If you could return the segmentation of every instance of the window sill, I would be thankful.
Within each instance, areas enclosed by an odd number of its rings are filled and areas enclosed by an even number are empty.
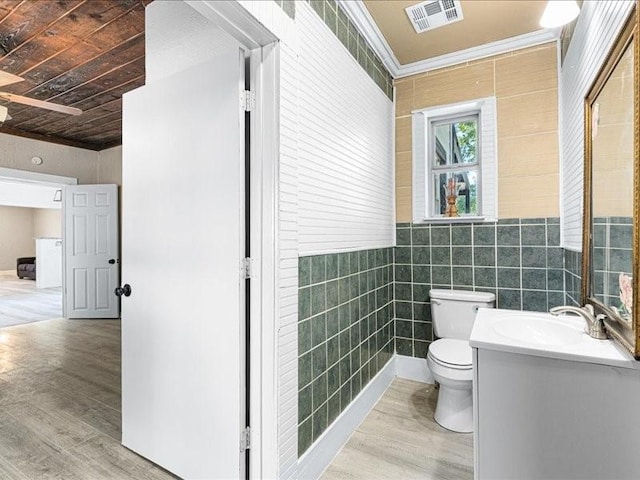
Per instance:
[[[460,223],[494,223],[497,221],[494,219],[490,219],[486,217],[482,216],[462,216],[458,217],[432,217],[426,218],[420,221],[414,223],[421,224],[437,224]]]

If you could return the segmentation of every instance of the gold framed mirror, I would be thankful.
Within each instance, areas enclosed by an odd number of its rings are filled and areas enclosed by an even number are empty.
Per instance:
[[[639,193],[640,189],[638,60],[639,50],[637,2],[625,26],[616,41],[585,99],[585,139],[582,295],[584,304],[592,304],[597,315],[603,315],[607,333],[640,360],[639,269]]]

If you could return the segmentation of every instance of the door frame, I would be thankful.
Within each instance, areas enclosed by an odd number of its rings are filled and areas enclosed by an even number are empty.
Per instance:
[[[42,185],[43,186],[62,188],[69,185],[78,185],[78,179],[73,177],[69,177],[42,173],[38,172],[0,167],[0,180],[6,180],[17,183]],[[66,305],[67,301],[66,280],[66,255],[63,247],[62,258],[62,267],[63,271],[62,280],[62,316],[66,319]],[[61,235],[63,246],[65,241],[64,226],[64,219],[65,215],[64,208],[62,204],[61,213]]]
[[[250,469],[248,477],[252,479],[278,478],[278,433],[277,370],[278,364],[277,341],[277,322],[279,307],[277,294],[279,257],[278,204],[279,116],[279,46],[277,37],[272,33],[237,2],[204,2],[200,0],[184,0],[196,11],[239,41],[250,53],[250,65],[249,69],[251,89],[255,94],[256,103],[250,117],[250,224],[251,278],[249,360],[250,371],[248,386],[250,390],[249,409],[251,420],[251,444],[249,449]]]

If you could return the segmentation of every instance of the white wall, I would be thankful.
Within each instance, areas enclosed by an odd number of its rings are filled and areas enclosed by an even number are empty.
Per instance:
[[[36,238],[50,237],[55,238],[61,238],[62,235],[61,230],[61,209],[32,209],[33,221],[33,237]]]
[[[220,35],[220,29],[213,26],[211,22],[185,3],[168,0],[160,0],[164,5],[157,7],[158,0],[156,4],[152,3],[146,7],[146,17],[148,26],[145,31],[145,48],[146,52],[145,65],[146,84],[150,83],[187,69],[191,66],[207,61],[215,56],[216,46],[230,40],[229,35]],[[171,123],[171,112],[167,110],[167,121]],[[149,21],[149,15],[153,15],[153,21]],[[156,10],[163,13],[155,14]],[[171,15],[170,10],[176,12]],[[172,21],[179,18],[179,22]]]
[[[46,208],[61,209],[61,203],[54,200],[58,187],[48,186],[10,180],[0,180],[0,205],[31,208]]]
[[[0,270],[15,270],[17,257],[35,256],[35,238],[44,237],[61,237],[61,209],[39,209],[9,206],[0,206]]]
[[[97,182],[97,166],[99,155],[96,151],[61,145],[4,134],[0,134],[0,167],[16,169],[36,172],[77,178],[79,184],[93,184]],[[30,160],[35,156],[41,157],[44,162],[40,165],[34,165]]]
[[[0,206],[0,271],[5,270],[16,270],[16,259],[20,257],[35,256],[34,224],[33,223],[33,210],[29,208],[25,208]]]
[[[117,146],[112,148],[100,151],[97,166],[97,184],[115,184],[121,187],[122,183],[122,146]]]
[[[560,76],[561,94],[561,143],[562,147],[561,166],[561,209],[563,246],[571,249],[582,250],[582,221],[584,142],[584,99],[605,59],[617,35],[623,27],[634,1],[601,0],[596,1],[583,2],[580,16],[562,67]]]
[[[297,5],[296,22],[299,28],[300,47],[299,68],[300,75],[299,104],[299,254],[303,255],[393,246],[394,224],[394,182],[392,142],[393,132],[393,104],[357,63],[338,39],[307,4],[300,1]]]

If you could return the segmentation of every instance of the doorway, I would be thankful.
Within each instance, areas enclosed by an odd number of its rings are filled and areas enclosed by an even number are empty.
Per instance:
[[[0,254],[0,328],[63,317],[62,269],[62,227],[61,190],[65,184],[75,184],[75,179],[33,173],[2,168],[0,172],[0,243],[2,247]]]
[[[243,338],[244,321],[238,324],[238,336],[231,339],[206,325],[204,330],[184,328],[175,336],[177,348],[160,351],[165,357],[153,357],[154,363],[151,369],[142,373],[151,376],[166,376],[166,371],[175,360],[192,354],[194,345],[187,340],[207,338],[207,348],[217,351],[216,366],[226,366],[231,355],[224,355],[224,349],[233,349],[234,360],[238,364],[221,373],[233,376],[235,372],[244,375],[252,394],[248,399],[238,390],[233,412],[221,411],[234,420],[233,453],[228,457],[233,459],[231,477],[272,478],[277,470],[276,411],[276,359],[275,352],[277,297],[277,254],[277,192],[276,188],[277,168],[277,64],[278,47],[272,34],[261,31],[258,42],[245,32],[263,28],[254,20],[249,28],[245,24],[239,39],[233,36],[241,45],[236,60],[244,65],[245,54],[250,54],[251,85],[257,94],[255,115],[251,115],[251,166],[248,183],[253,194],[249,200],[239,191],[233,202],[250,202],[250,261],[243,263],[245,245],[238,241],[234,246],[243,256],[233,264],[234,276],[242,283],[246,283],[245,274],[249,276],[252,294],[245,303],[242,291],[236,301],[231,302],[246,313],[245,306],[250,310],[248,334],[250,338],[247,357],[243,357],[240,345],[234,343],[235,338]],[[119,435],[119,424],[114,422],[120,403],[119,391],[110,387],[120,375],[118,357],[108,356],[99,345],[80,335],[70,342],[70,337],[47,333],[34,335],[44,342],[40,363],[32,367],[63,386],[67,393],[39,389],[35,375],[28,381],[22,377],[16,382],[26,388],[15,392],[15,396],[29,397],[29,388],[36,392],[33,398],[44,402],[34,404],[36,409],[52,411],[61,418],[61,422],[53,422],[44,415],[39,423],[55,426],[38,432],[38,444],[27,435],[15,437],[14,445],[29,445],[40,454],[34,468],[23,457],[17,456],[10,461],[22,466],[16,471],[9,470],[0,454],[0,472],[25,473],[36,478],[47,468],[60,472],[59,476],[64,477],[66,472],[90,472],[92,478],[111,477],[115,478],[142,477],[145,466],[152,472],[161,471],[144,462],[134,462],[131,458],[141,459],[128,450],[114,447],[113,438]],[[161,190],[154,192],[153,198],[158,201],[149,208],[138,212],[129,207],[127,193],[130,171],[124,174],[125,207],[124,211],[125,233],[146,215],[168,215],[181,201],[175,190]],[[167,235],[157,235],[151,243],[142,244],[141,249],[124,249],[121,264],[134,268],[152,246],[167,244],[176,235],[192,236],[194,230],[198,233],[203,218],[216,219],[216,211],[211,208],[200,209],[201,217],[187,223],[188,229],[175,228]],[[183,320],[187,317],[180,308],[193,293],[180,290],[170,283],[169,288],[156,290],[156,295],[149,298],[145,305],[154,315],[156,304],[168,298],[176,314],[172,320],[182,323],[182,327],[188,327]],[[148,273],[153,273],[159,278],[166,274],[167,262],[185,261],[194,245],[190,241],[183,250],[172,250],[158,262],[152,263]],[[172,395],[186,395],[202,405],[207,401],[200,390],[184,388],[173,383],[173,391],[159,392],[151,398],[152,403],[166,401]],[[108,332],[110,322],[74,321],[66,322],[71,327],[85,325],[90,328],[92,339],[117,336],[117,331]],[[143,170],[146,175],[146,192],[159,187],[155,175],[159,172],[153,157],[149,163],[139,158],[130,166]],[[211,385],[207,387],[223,391],[221,377],[206,375],[209,362],[195,358],[189,376],[202,375]],[[79,426],[66,415],[71,415],[94,428],[92,439],[86,436],[87,431],[70,433],[59,438],[55,432],[64,425]],[[184,416],[192,413],[189,404],[178,399],[178,407],[159,421],[175,424],[183,422]],[[219,285],[212,281],[205,290],[195,282],[183,282],[192,285],[196,283],[199,297],[209,298],[209,310],[214,311],[219,305],[210,297],[220,292]],[[147,282],[132,281],[124,271],[122,283],[131,282],[131,297],[123,299],[123,303],[143,297]],[[71,458],[58,459],[53,452],[41,451],[42,441],[51,435],[56,435],[55,449],[71,453]],[[182,185],[184,169],[176,171],[172,181],[186,190],[202,186],[202,177]],[[144,355],[143,349],[126,351],[127,342],[123,339],[122,368],[126,375],[132,365],[127,362],[131,355]],[[193,116],[187,115],[181,119],[171,118],[172,125],[193,126]],[[210,442],[198,452],[219,455],[218,445]],[[199,466],[198,459],[191,458],[180,459],[180,467]],[[27,415],[23,415],[24,422],[19,425],[7,424],[4,428],[37,429],[37,424],[26,428],[23,423],[30,421]],[[142,345],[154,341],[150,331],[143,331],[139,338]],[[251,411],[251,433],[245,432],[243,415]],[[200,271],[211,272],[219,267],[197,270],[201,266],[198,260],[190,263],[194,272]],[[64,354],[63,345],[82,352],[86,356]],[[177,210],[184,215],[193,214],[193,204]],[[184,150],[172,159],[179,162],[189,158]],[[226,228],[221,233],[241,236],[242,231]],[[239,95],[229,95],[220,100],[231,100],[237,107]],[[242,212],[237,210],[237,218],[245,230]],[[167,97],[179,96],[182,89],[174,89]],[[224,315],[216,315],[222,325],[229,319]],[[197,96],[189,105],[201,103],[203,97]],[[243,438],[245,451],[242,456],[238,455]],[[225,197],[218,207],[230,207]],[[47,358],[53,351],[53,344],[58,348],[58,354]],[[175,129],[165,136],[175,140]],[[242,21],[246,23],[246,13],[239,12]],[[238,89],[244,82],[244,78],[238,77]],[[244,360],[250,363],[250,370],[245,370]],[[249,469],[243,460],[248,456],[250,460]],[[98,364],[110,366],[101,372]],[[159,118],[167,120],[166,109]],[[97,383],[104,383],[103,388],[95,388]],[[10,393],[10,389],[0,388],[1,392]],[[157,2],[165,5],[179,2]],[[92,398],[88,404],[83,396]],[[78,369],[82,366],[86,367],[84,373]],[[14,437],[7,437],[7,441],[13,441]],[[176,113],[182,106],[176,105]],[[229,437],[221,441],[229,443]],[[224,20],[234,16],[225,15]],[[148,455],[150,459],[156,461],[155,457]],[[5,421],[0,414],[0,423]],[[4,386],[0,376],[0,387]],[[212,11],[219,6],[214,4]],[[218,471],[216,477],[223,475]]]
[[[199,45],[189,45],[189,56],[160,44],[162,62],[150,65],[146,71],[155,73],[142,88],[124,96],[122,283],[130,285],[130,296],[122,300],[123,418],[123,445],[185,478],[267,477],[261,457],[265,441],[274,452],[267,462],[275,462],[277,444],[262,425],[275,423],[275,356],[275,352],[276,213],[275,189],[277,146],[276,85],[277,48],[252,41],[247,47],[246,25],[240,38],[230,34],[213,9],[230,5],[214,2],[192,2],[210,23],[202,27],[201,18],[189,18],[193,37],[208,39],[201,59],[185,66]],[[174,38],[171,29],[180,24],[180,3],[160,2],[148,5],[148,27],[163,32],[162,38]],[[245,92],[244,68],[247,55],[256,104],[250,116],[250,172],[245,167],[245,107],[251,107],[253,96]],[[154,15],[163,13],[161,30],[153,21]],[[273,110],[264,111],[261,104],[268,101]],[[250,430],[246,429],[247,406],[250,414]],[[248,210],[250,219],[248,228],[244,216]],[[250,200],[244,196],[249,183]],[[159,38],[149,34],[151,44]],[[250,259],[245,248],[250,243]]]

